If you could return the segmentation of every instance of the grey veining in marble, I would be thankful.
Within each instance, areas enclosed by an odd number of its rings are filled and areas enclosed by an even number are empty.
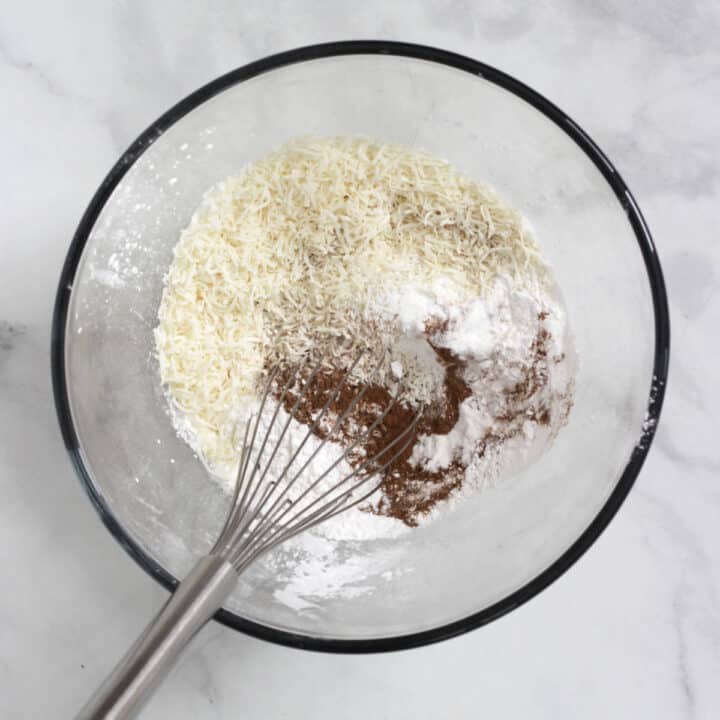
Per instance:
[[[164,592],[138,569],[103,528],[73,475],[55,420],[49,372],[49,329],[55,285],[72,232],[92,192],[121,151],[150,122],[180,97],[221,73],[263,55],[302,44],[343,38],[386,37],[440,46],[478,58],[524,80],[566,110],[607,152],[634,192],[654,234],[666,274],[673,318],[673,365],[664,416],[639,483],[613,523],[582,561],[530,604],[478,632],[415,651],[380,656],[334,657],[274,647],[215,625],[208,628],[144,714],[146,718],[478,718],[636,718],[709,720],[720,715],[720,455],[718,451],[720,320],[718,214],[720,203],[720,6],[715,1],[632,3],[616,0],[519,4],[454,0],[349,3],[276,0],[196,3],[89,2],[57,3],[28,1],[0,5],[0,84],[4,95],[0,124],[3,210],[0,214],[0,510],[0,717],[9,720],[69,717],[164,598]]]

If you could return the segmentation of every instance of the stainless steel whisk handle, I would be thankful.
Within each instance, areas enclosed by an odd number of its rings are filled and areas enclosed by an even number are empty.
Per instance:
[[[159,613],[150,623],[96,692],[78,714],[75,720],[122,720],[134,717],[170,669],[188,643],[222,605],[236,585],[238,573],[232,565],[219,555],[210,555],[200,560],[181,583]]]
[[[383,422],[399,400],[401,389],[399,385],[390,401],[322,473],[311,478],[306,488],[297,482],[324,444],[332,439],[369,389],[368,384],[361,387],[306,459],[300,457],[301,451],[327,414],[363,355],[359,353],[326,399],[289,459],[279,462],[278,471],[271,479],[268,474],[290,425],[324,366],[322,358],[309,373],[302,376],[299,390],[293,395],[301,370],[300,364],[282,384],[275,410],[262,432],[258,433],[264,409],[280,371],[277,367],[270,373],[257,412],[246,422],[236,481],[226,521],[211,554],[198,563],[79,714],[75,720],[122,720],[134,717],[143,703],[163,678],[188,642],[222,605],[235,586],[239,573],[263,553],[371,497],[380,486],[371,480],[389,467],[410,446],[422,412],[422,406],[402,432],[389,438],[385,446],[347,468],[338,470],[339,477],[330,477],[336,467],[375,432],[383,432]],[[294,400],[285,420],[278,421],[277,438],[270,440],[281,406],[293,396]]]

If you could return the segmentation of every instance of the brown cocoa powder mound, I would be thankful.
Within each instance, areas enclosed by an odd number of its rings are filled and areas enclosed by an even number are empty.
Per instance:
[[[455,460],[446,468],[433,472],[409,463],[419,437],[426,435],[447,435],[458,422],[460,404],[473,393],[463,378],[465,363],[449,349],[437,346],[428,340],[438,359],[445,369],[444,392],[441,402],[425,408],[414,430],[379,458],[380,466],[397,455],[381,475],[381,496],[376,506],[362,509],[381,515],[393,517],[412,527],[417,526],[419,518],[462,486],[466,468],[459,460]],[[531,347],[531,361],[523,378],[505,393],[507,412],[494,418],[507,426],[503,432],[489,432],[476,452],[480,458],[488,445],[505,441],[519,432],[525,418],[545,425],[550,423],[549,407],[527,407],[527,401],[548,382],[547,344],[550,337],[546,330],[541,328]],[[417,411],[406,403],[397,402],[379,425],[362,444],[362,449],[353,451],[347,458],[355,467],[384,450],[414,422]],[[333,438],[345,446],[349,445],[373,423],[392,402],[392,395],[385,387],[376,384],[367,386],[365,393]],[[343,368],[319,371],[296,412],[296,420],[309,426],[340,383],[345,373]],[[357,384],[346,382],[335,400],[330,404],[326,422],[320,423],[313,433],[324,439],[361,389]],[[300,377],[282,402],[286,411],[292,411],[299,393],[307,381],[308,377]],[[430,337],[444,330],[444,323],[431,320],[426,326],[426,333]],[[289,370],[278,374],[277,387],[284,387],[291,380]]]
[[[447,468],[433,473],[408,462],[420,435],[446,435],[458,421],[460,403],[472,393],[462,377],[464,365],[452,352],[442,348],[433,348],[446,371],[444,399],[441,405],[426,408],[414,429],[379,458],[379,464],[383,465],[396,455],[393,461],[382,471],[381,482],[382,497],[375,512],[396,518],[410,526],[416,526],[418,516],[426,513],[438,502],[445,499],[462,483],[465,468],[456,461]],[[349,458],[351,464],[356,465],[368,458],[374,457],[402,435],[415,419],[417,410],[402,402],[396,402],[382,421],[362,444],[364,452],[355,454]],[[369,385],[361,399],[338,432],[342,444],[347,445],[375,421],[392,402],[392,395],[384,386]],[[296,420],[309,426],[331,396],[345,373],[344,369],[320,370],[315,377],[296,413]],[[360,390],[359,386],[346,382],[329,410],[330,423],[319,425],[314,431],[317,436],[325,438],[339,416],[345,412]],[[284,408],[290,413],[301,389],[296,387],[284,397]],[[277,386],[282,386],[290,380],[289,373],[280,373]]]

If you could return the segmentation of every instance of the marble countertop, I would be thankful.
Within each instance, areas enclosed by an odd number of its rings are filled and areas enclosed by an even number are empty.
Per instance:
[[[276,647],[213,624],[209,626],[142,715],[147,718],[477,718],[715,718],[720,711],[720,467],[716,423],[720,422],[720,384],[717,370],[720,254],[716,217],[720,203],[720,8],[712,0],[624,3],[619,0],[527,4],[521,11],[508,4],[439,0],[429,2],[291,3],[281,0],[209,3],[121,2],[39,3],[29,0],[0,9],[0,82],[5,100],[0,119],[2,206],[0,241],[0,593],[0,716],[5,720],[70,717],[167,595],[132,562],[104,529],[75,478],[56,424],[49,372],[49,330],[54,291],[69,240],[88,199],[119,154],[140,131],[180,97],[223,72],[274,51],[331,39],[381,37],[431,44],[476,57],[522,79],[566,110],[606,151],[631,187],[654,234],[668,283],[673,325],[671,379],[662,422],[640,480],[611,526],[578,564],[529,604],[479,631],[423,649],[375,656],[330,656]]]

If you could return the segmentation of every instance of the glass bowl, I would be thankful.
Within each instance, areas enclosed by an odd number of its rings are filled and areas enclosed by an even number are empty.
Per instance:
[[[206,189],[297,135],[362,135],[423,148],[448,160],[473,178],[492,186],[532,222],[564,294],[580,360],[575,407],[554,445],[526,471],[489,489],[436,522],[396,539],[339,543],[332,548],[333,577],[281,549],[249,569],[217,619],[239,630],[280,643],[319,650],[368,651],[406,648],[445,638],[484,624],[528,600],[565,571],[597,538],[630,490],[646,456],[660,412],[668,364],[669,324],[664,283],[652,240],[635,201],[615,169],[589,137],[558,108],[517,80],[479,62],[437,49],[399,43],[362,41],[307,47],[263,59],[216,79],[169,110],[134,142],[103,181],[81,221],[62,272],[54,316],[52,354],[55,398],[64,438],[79,475],[107,527],[144,569],[169,589],[212,544],[229,501],[171,426],[159,380],[152,335],[163,284],[175,244]]]

